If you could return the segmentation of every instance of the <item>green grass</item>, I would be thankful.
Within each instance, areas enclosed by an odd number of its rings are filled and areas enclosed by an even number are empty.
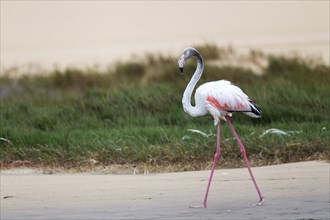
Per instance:
[[[86,161],[94,160],[105,166],[109,165],[148,166],[150,170],[163,171],[167,167],[176,167],[172,170],[195,170],[207,168],[212,160],[216,141],[215,136],[206,137],[186,130],[197,129],[214,135],[216,131],[211,116],[193,118],[183,112],[181,104],[182,94],[191,75],[187,73],[183,76],[178,73],[176,58],[148,54],[144,59],[115,64],[110,70],[100,70],[91,68],[82,70],[71,68],[62,71],[56,70],[31,76],[25,75],[17,78],[11,77],[16,69],[9,70],[1,76],[1,121],[0,136],[11,142],[0,140],[1,153],[0,158],[2,168],[25,164],[33,166],[59,167],[80,169]],[[208,61],[224,57],[228,51],[211,45],[198,47],[206,59],[206,64],[200,84],[211,80],[228,79],[243,89],[263,109],[263,118],[253,119],[241,114],[234,114],[232,121],[245,146],[252,165],[264,165],[309,160],[330,158],[329,133],[330,98],[329,83],[330,79],[329,66],[314,63],[298,58],[289,58],[273,56],[265,57],[269,62],[262,75],[253,74],[251,70],[230,66],[220,66],[209,65]],[[242,167],[241,157],[237,144],[226,125],[222,122],[222,152],[220,167]],[[277,128],[286,131],[300,131],[286,136],[279,136],[272,134],[261,137],[262,132],[271,128]],[[186,73],[194,71],[195,66],[194,60],[187,63]]]

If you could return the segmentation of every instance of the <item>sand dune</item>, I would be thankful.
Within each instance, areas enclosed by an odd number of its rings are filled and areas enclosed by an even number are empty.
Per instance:
[[[306,56],[312,56],[329,64],[329,1],[207,1],[183,1],[179,2],[153,1],[118,1],[70,1],[1,1],[1,67],[32,64],[53,68],[55,64],[59,67],[70,65],[82,66],[95,64],[106,65],[118,59],[127,59],[132,54],[142,54],[146,52],[150,52],[171,54],[175,56],[181,54],[184,47],[206,43],[215,43],[220,46],[226,46],[230,45],[239,50],[257,49],[272,53],[280,53],[284,54],[296,52]]]

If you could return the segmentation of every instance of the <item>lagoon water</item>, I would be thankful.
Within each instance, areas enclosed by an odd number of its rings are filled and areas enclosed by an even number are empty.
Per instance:
[[[174,56],[179,55],[185,47],[198,44],[209,43],[214,43],[220,46],[231,46],[240,51],[255,49],[273,53],[298,53],[302,55],[315,58],[329,64],[329,1],[255,1],[251,2],[241,1],[144,1],[40,1],[1,1],[1,69],[12,66],[37,65],[48,68],[59,67],[64,67],[69,65],[82,66],[97,64],[106,65],[117,60],[130,58],[132,54],[142,55],[147,52],[169,54]]]

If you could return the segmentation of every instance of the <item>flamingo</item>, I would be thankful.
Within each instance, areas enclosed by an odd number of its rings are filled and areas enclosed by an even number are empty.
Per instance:
[[[190,208],[206,208],[209,190],[216,164],[220,156],[220,121],[223,120],[227,123],[237,142],[240,148],[240,151],[260,199],[257,205],[261,205],[265,202],[265,198],[261,192],[258,186],[250,167],[245,149],[234,128],[229,118],[229,115],[231,117],[233,112],[241,112],[253,118],[260,118],[262,113],[261,109],[253,102],[249,98],[240,88],[232,84],[230,81],[222,80],[205,83],[198,87],[195,93],[195,106],[191,106],[191,99],[192,93],[203,72],[203,59],[200,53],[194,48],[189,47],[185,49],[178,61],[178,65],[181,73],[183,73],[183,68],[186,60],[192,57],[197,57],[197,65],[196,69],[183,94],[182,103],[184,111],[193,117],[203,116],[209,113],[214,119],[214,125],[217,126],[217,144],[212,167],[203,203],[199,206],[193,206]]]

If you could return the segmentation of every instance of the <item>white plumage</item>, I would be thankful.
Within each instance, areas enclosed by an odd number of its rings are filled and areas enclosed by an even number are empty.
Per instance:
[[[224,80],[215,81],[206,83],[198,87],[195,94],[195,106],[191,106],[191,102],[190,98],[192,94],[193,90],[201,76],[203,71],[203,61],[201,56],[195,48],[187,48],[180,58],[178,62],[180,69],[182,69],[187,59],[193,56],[196,56],[198,64],[196,70],[185,91],[182,100],[184,110],[193,117],[205,115],[208,113],[212,115],[214,119],[214,124],[217,125],[220,119],[226,120],[225,117],[227,115],[231,116],[231,112],[241,112],[251,117],[257,118],[261,116],[261,109],[254,103],[248,97],[240,88],[232,84],[230,81]]]
[[[231,112],[242,112],[252,117],[260,117],[260,115],[254,114],[252,111],[253,105],[246,94],[238,87],[234,85],[230,82],[226,80],[217,81],[206,83],[202,85],[196,90],[195,99],[196,106],[200,106],[202,108],[206,108],[209,113],[213,116],[214,120],[214,125],[217,125],[219,118],[225,120],[224,116],[229,115],[231,116]]]
[[[207,198],[215,167],[220,155],[220,119],[225,120],[239,144],[241,153],[247,167],[260,199],[258,205],[264,204],[265,199],[258,187],[255,179],[252,173],[246,154],[245,149],[238,136],[229,118],[232,114],[232,112],[241,112],[251,117],[259,118],[262,113],[260,108],[250,100],[246,94],[238,87],[226,80],[222,80],[206,83],[198,87],[195,94],[195,106],[191,106],[191,98],[193,91],[203,72],[203,60],[199,52],[193,48],[188,48],[184,50],[183,54],[178,61],[179,68],[183,73],[183,67],[187,59],[193,56],[197,57],[197,66],[195,71],[184,92],[182,100],[183,108],[185,112],[194,117],[206,115],[208,113],[212,115],[214,119],[214,124],[218,126],[217,135],[217,145],[210,176],[205,195],[204,200],[201,206],[197,206],[197,208],[206,208]]]

